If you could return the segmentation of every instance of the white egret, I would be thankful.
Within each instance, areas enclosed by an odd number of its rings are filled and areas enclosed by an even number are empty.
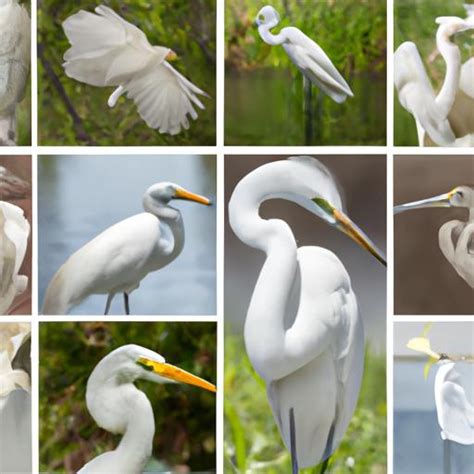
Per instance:
[[[25,8],[15,0],[0,0],[0,120],[0,145],[15,145],[16,135],[16,110],[18,103],[22,100],[25,93],[30,67],[31,29],[29,16]]]
[[[183,129],[189,129],[189,117],[197,119],[196,107],[204,109],[203,105],[197,96],[206,94],[187,79],[168,63],[178,57],[171,49],[161,46],[152,46],[142,31],[122,18],[110,8],[100,4],[95,10],[96,14],[82,10],[66,19],[63,24],[64,30],[72,46],[64,55],[64,68],[67,75],[76,80],[97,87],[113,86],[117,87],[110,97],[108,103],[109,107],[114,107],[120,96],[126,93],[128,97],[134,100],[140,115],[150,128],[157,129],[160,133],[176,135]]]
[[[296,203],[346,234],[385,265],[385,260],[372,242],[343,212],[341,198],[333,178],[327,168],[312,157],[300,156],[263,165],[247,175],[237,184],[229,203],[229,222],[235,234],[246,244],[265,252],[266,259],[253,292],[245,324],[244,335],[247,353],[254,368],[266,383],[268,396],[274,417],[286,446],[292,454],[293,472],[297,472],[298,467],[309,467],[327,459],[338,446],[350,421],[357,402],[363,370],[364,348],[364,333],[349,275],[338,257],[329,250],[319,247],[298,247],[290,227],[284,221],[277,219],[264,220],[259,215],[259,207],[263,201],[274,198],[282,198]],[[299,271],[301,282],[298,310],[292,327],[284,328],[288,302]]]
[[[202,196],[192,193],[173,183],[163,182],[150,186],[143,197],[143,206],[146,212],[132,216],[108,228],[73,254],[58,270],[48,286],[43,306],[43,314],[52,315],[66,315],[70,309],[92,294],[108,294],[105,312],[107,315],[115,294],[123,293],[126,314],[130,314],[129,303],[129,294],[138,288],[141,281],[148,273],[161,269],[177,258],[184,246],[184,225],[180,211],[168,204],[173,200],[189,200],[205,205],[211,205],[210,200]]]
[[[455,442],[464,445],[474,445],[474,407],[469,400],[466,391],[466,387],[459,372],[456,368],[456,364],[464,362],[474,362],[474,356],[458,356],[435,352],[431,347],[430,341],[425,337],[418,337],[410,340],[407,345],[408,348],[429,355],[429,360],[425,369],[425,377],[427,377],[428,371],[433,364],[437,364],[438,368],[435,379],[434,390],[437,417],[441,432],[441,437],[444,443],[445,467],[445,472],[451,472],[450,453],[450,442]],[[468,383],[467,387],[472,387],[472,383]]]
[[[88,410],[98,426],[112,433],[124,435],[116,449],[105,453],[95,458],[78,471],[78,474],[94,473],[99,474],[121,473],[132,474],[141,474],[151,456],[155,426],[152,406],[146,395],[135,386],[134,382],[140,379],[162,384],[173,382],[189,384],[212,392],[216,391],[216,386],[204,380],[166,362],[162,356],[148,349],[135,345],[125,345],[113,351],[101,360],[91,374],[87,384],[86,399]]]
[[[328,57],[321,47],[300,30],[295,27],[288,27],[284,28],[277,34],[272,34],[270,30],[274,28],[280,23],[280,17],[277,11],[271,6],[267,5],[259,11],[256,21],[259,33],[263,41],[271,46],[282,45],[291,60],[307,80],[320,89],[333,100],[338,103],[344,102],[348,96],[352,97],[353,94],[349,86]]]
[[[394,57],[394,64],[395,84],[401,105],[414,116],[416,122],[419,146],[474,146],[474,58],[471,58],[462,66],[460,49],[451,39],[456,34],[474,28],[474,16],[470,16],[466,19],[455,17],[438,17],[435,22],[439,25],[436,36],[437,49],[446,63],[446,73],[444,83],[437,96],[434,91],[417,48],[413,42],[404,42],[396,51]]]
[[[455,207],[466,208],[469,212],[468,220],[465,222],[458,220],[449,221],[442,225],[439,231],[439,245],[442,252],[445,257],[451,264],[459,275],[474,289],[474,186],[458,186],[451,191],[434,197],[397,206],[393,209],[395,214],[414,209],[437,207],[438,208]]]

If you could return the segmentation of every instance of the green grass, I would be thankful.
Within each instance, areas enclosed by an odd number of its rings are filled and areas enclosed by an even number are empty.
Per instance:
[[[243,473],[288,474],[291,470],[291,459],[281,440],[266,398],[265,384],[254,371],[248,359],[240,336],[226,335],[225,382],[225,473]],[[385,356],[376,355],[367,348],[363,382],[358,406],[344,439],[332,457],[327,472],[333,474],[381,474],[386,472],[386,411]],[[321,468],[302,469],[301,474],[319,473]],[[354,458],[354,467],[349,467],[346,463],[349,458]]]

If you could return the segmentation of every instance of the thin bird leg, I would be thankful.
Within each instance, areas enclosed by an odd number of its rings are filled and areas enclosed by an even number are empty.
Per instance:
[[[121,95],[122,95],[126,92],[125,91],[123,86],[119,86],[111,95],[108,100],[108,106],[111,108],[113,108],[116,104]]]
[[[329,456],[321,465],[321,468],[319,474],[324,474],[327,470],[329,464],[330,458]]]
[[[450,440],[446,438],[443,442],[443,458],[444,466],[443,473],[446,474],[451,474],[451,449]]]
[[[290,439],[291,450],[292,470],[292,474],[298,474],[299,471],[298,466],[297,456],[296,443],[296,432],[295,427],[294,410],[292,407],[289,412]]]
[[[129,297],[129,295],[128,294],[124,292],[123,294],[124,296],[124,302],[126,315],[130,315]]]
[[[115,295],[114,293],[110,293],[107,298],[106,306],[105,310],[104,315],[108,315],[112,301]]]

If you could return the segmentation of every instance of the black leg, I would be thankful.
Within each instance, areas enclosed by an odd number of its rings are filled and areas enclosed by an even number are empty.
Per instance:
[[[329,456],[321,465],[320,474],[324,474],[327,470],[329,463],[330,458]]]
[[[129,295],[128,294],[124,292],[123,295],[124,295],[124,299],[125,311],[126,315],[130,315],[129,297]]]
[[[291,408],[289,414],[290,437],[291,450],[292,470],[292,474],[298,474],[299,469],[298,468],[297,454],[296,445],[296,432],[295,427],[294,410],[295,409]]]
[[[444,467],[443,474],[451,474],[451,449],[450,440],[446,438],[443,442],[443,447]]]
[[[104,315],[108,315],[110,309],[111,303],[115,295],[116,294],[109,294],[107,298],[106,307],[104,313]]]

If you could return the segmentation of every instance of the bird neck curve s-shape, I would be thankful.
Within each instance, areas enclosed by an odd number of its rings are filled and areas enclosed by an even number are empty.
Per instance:
[[[437,37],[437,47],[446,64],[446,70],[445,79],[441,88],[436,98],[436,102],[438,105],[443,116],[447,117],[451,111],[454,103],[459,86],[461,70],[461,54],[458,46],[449,40],[442,31],[438,30]]]
[[[271,23],[259,26],[258,29],[260,35],[263,41],[269,45],[273,46],[280,45],[284,43],[286,39],[282,32],[275,34],[271,33],[271,29],[277,26],[278,23],[274,22],[276,23]]]

